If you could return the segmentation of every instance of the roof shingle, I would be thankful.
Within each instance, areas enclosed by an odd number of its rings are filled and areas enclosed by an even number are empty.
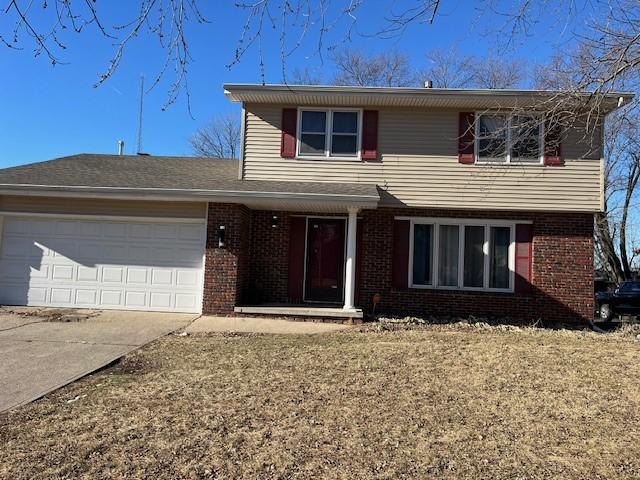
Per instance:
[[[289,193],[378,197],[377,186],[370,184],[340,183],[320,183],[238,180],[238,160],[195,157],[181,157],[134,155],[79,154],[43,162],[8,168],[0,170],[0,186],[82,187],[156,190],[207,191],[226,192]]]

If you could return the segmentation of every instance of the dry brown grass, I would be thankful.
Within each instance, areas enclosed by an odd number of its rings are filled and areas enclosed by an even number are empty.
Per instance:
[[[560,478],[640,478],[640,342],[577,332],[431,327],[420,331],[354,332],[317,336],[252,336],[168,337],[130,356],[122,365],[86,378],[0,420],[0,477],[9,479],[36,478],[344,478],[474,478]]]

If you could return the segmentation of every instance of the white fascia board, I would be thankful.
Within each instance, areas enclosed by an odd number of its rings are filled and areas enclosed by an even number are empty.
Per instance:
[[[60,186],[26,185],[0,185],[0,195],[49,196],[99,198],[122,199],[138,199],[164,201],[196,201],[242,203],[248,200],[254,200],[304,201],[339,203],[365,205],[369,208],[376,208],[380,196],[336,194],[246,191],[208,190],[158,189],[142,189],[106,187]]]

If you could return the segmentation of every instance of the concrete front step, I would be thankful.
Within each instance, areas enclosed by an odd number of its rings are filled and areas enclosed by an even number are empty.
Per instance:
[[[356,319],[363,319],[363,313],[361,309],[349,309],[325,307],[291,306],[241,306],[233,308],[235,313],[243,314],[264,315],[281,316],[304,317],[313,317],[320,318],[325,317],[329,318]]]

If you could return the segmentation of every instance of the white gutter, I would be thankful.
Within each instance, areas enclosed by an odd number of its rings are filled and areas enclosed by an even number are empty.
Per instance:
[[[303,93],[318,93],[322,92],[339,93],[368,93],[372,94],[379,93],[432,95],[458,95],[471,96],[478,95],[499,96],[553,96],[565,94],[576,94],[587,97],[591,96],[592,92],[578,92],[574,93],[565,91],[557,90],[513,89],[480,89],[446,88],[405,87],[351,86],[327,85],[296,85],[274,84],[269,85],[245,83],[223,84],[224,92],[230,94],[237,92],[249,91]],[[634,92],[612,92],[605,95],[609,97],[614,98],[618,101],[619,97],[634,97]]]
[[[403,87],[371,87],[349,86],[317,85],[293,85],[273,84],[269,85],[255,84],[223,84],[224,92],[230,99],[237,94],[245,92],[257,92],[301,93],[320,94],[324,93],[341,94],[404,94],[426,96],[452,96],[469,97],[478,96],[501,97],[507,96],[512,97],[547,97],[551,98],[561,95],[574,95],[586,97],[592,96],[593,92],[573,92],[550,90],[508,89],[479,89],[445,88]],[[625,100],[635,96],[634,92],[611,92],[603,95],[619,103],[621,98]]]
[[[306,103],[324,105],[330,103],[341,105],[346,103],[353,104],[391,106],[418,106],[425,107],[452,106],[458,108],[474,108],[474,106],[507,105],[516,105],[521,106],[522,102],[527,103],[542,103],[546,101],[553,101],[561,97],[577,97],[589,100],[594,94],[590,92],[577,92],[538,90],[456,89],[426,88],[334,86],[320,85],[294,85],[224,84],[224,92],[228,99],[233,102],[270,103],[295,102],[302,97]],[[617,109],[622,98],[622,104],[633,98],[634,94],[630,92],[613,92],[599,95],[605,97],[608,112]]]

